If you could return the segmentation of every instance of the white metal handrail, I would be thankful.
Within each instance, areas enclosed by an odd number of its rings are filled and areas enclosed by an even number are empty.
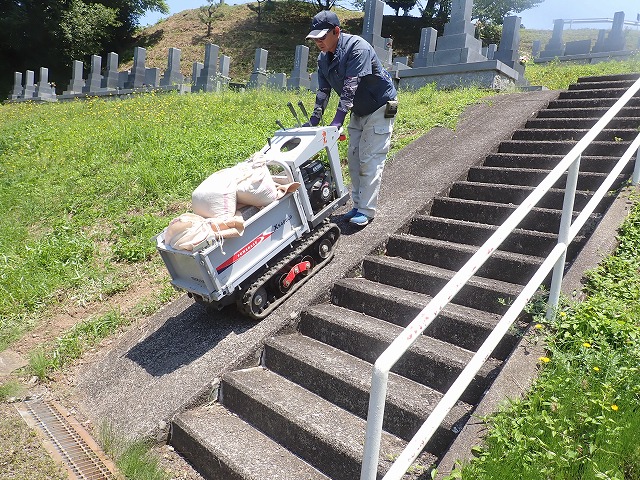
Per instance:
[[[564,199],[557,244],[475,354],[385,475],[383,480],[396,480],[401,478],[415,460],[500,341],[549,273],[553,269],[547,315],[552,315],[558,303],[568,245],[586,222],[624,167],[636,152],[636,161],[631,181],[635,186],[640,178],[640,135],[638,135],[572,224],[573,208],[581,155],[605,127],[640,89],[639,78],[572,149],[477,251],[378,358],[373,367],[362,469],[360,480],[375,480],[377,476],[388,378],[391,368],[421,335],[442,310],[485,262],[564,173],[568,171]]]

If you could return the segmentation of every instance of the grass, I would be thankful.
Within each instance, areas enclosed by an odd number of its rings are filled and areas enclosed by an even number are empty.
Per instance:
[[[552,478],[558,480],[605,479],[640,480],[640,447],[637,436],[640,424],[640,203],[636,202],[620,230],[618,248],[589,274],[585,289],[589,296],[582,302],[566,303],[551,322],[539,317],[536,328],[548,351],[545,357],[540,358],[540,375],[525,399],[510,402],[502,411],[486,419],[490,427],[484,446],[476,451],[478,458],[453,474],[451,478],[540,480]]]

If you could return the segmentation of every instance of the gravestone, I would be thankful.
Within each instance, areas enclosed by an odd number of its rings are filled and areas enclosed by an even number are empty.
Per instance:
[[[432,53],[436,50],[437,30],[430,27],[421,29],[421,34],[419,50],[414,57],[413,64],[413,68],[423,67],[427,66],[427,60]]]
[[[48,80],[48,68],[42,66],[39,71],[39,81],[36,87],[34,95],[34,99],[45,101],[56,101],[56,94]]]
[[[268,51],[260,48],[256,49],[254,64],[254,68],[253,72],[250,76],[249,81],[247,85],[248,88],[258,88],[265,85],[267,81],[267,69],[266,71]]]
[[[219,46],[212,44],[207,44],[205,47],[205,59],[204,64],[197,78],[195,85],[195,91],[200,91],[211,92],[219,90],[218,74],[217,65],[219,53]]]
[[[615,12],[613,21],[612,28],[604,43],[603,52],[613,52],[625,50],[625,41],[623,27],[624,29],[624,19],[625,15],[623,11]]]
[[[275,73],[268,76],[267,81],[267,86],[272,89],[283,90],[287,88],[287,77],[285,73]]]
[[[310,89],[312,92],[316,92],[319,87],[318,74],[317,72],[313,72],[310,76]]]
[[[564,28],[564,20],[560,19],[556,19],[554,22],[554,27],[551,39],[550,39],[545,48],[540,54],[540,58],[549,58],[560,57],[564,55],[564,45],[562,39],[563,32]]]
[[[230,79],[230,67],[231,57],[225,55],[221,55],[219,61],[219,65],[220,71],[219,76],[221,80],[225,85],[229,83]]]
[[[194,62],[192,68],[192,85],[195,86],[198,78],[204,67],[204,64],[200,62]],[[197,90],[193,89],[191,90],[195,91]]]
[[[63,91],[63,95],[72,95],[82,93],[85,82],[83,78],[83,63],[75,59],[72,64],[72,77],[69,84],[68,83],[67,90]]]
[[[482,50],[482,54],[490,60],[493,59],[497,50],[497,45],[495,44],[489,44],[488,46],[483,48]]]
[[[181,50],[177,48],[173,47],[169,48],[167,68],[160,82],[160,86],[166,86],[178,85],[184,83],[184,75],[180,71],[180,64]]]
[[[587,40],[571,41],[566,43],[564,55],[566,56],[579,55],[588,55],[591,51],[591,39],[585,39]]]
[[[384,13],[384,2],[381,0],[366,0],[363,23],[363,30],[361,35],[374,49],[381,62],[385,68],[389,68],[392,63],[392,40],[381,36]]]
[[[111,52],[107,54],[107,63],[105,75],[103,77],[101,85],[101,91],[112,91],[118,89],[118,79],[119,75],[118,70],[118,54]]]
[[[308,89],[310,85],[310,80],[308,70],[309,47],[302,45],[297,45],[296,47],[294,61],[294,67],[289,80],[288,79],[287,87],[291,89],[297,89],[301,88]]]
[[[22,87],[23,76],[21,72],[14,72],[14,82],[12,91],[8,98],[11,100],[16,100],[23,97],[23,93],[23,85]]]
[[[474,37],[475,30],[475,26],[471,21],[471,13],[473,5],[473,0],[453,0],[451,8],[451,19],[445,26],[443,36],[437,39],[435,52],[427,54],[427,66],[459,64],[478,62],[488,60],[482,53],[482,42],[478,39]]]
[[[28,69],[25,73],[25,81],[23,95],[23,99],[32,99],[35,94],[35,87],[34,72]]]
[[[145,85],[146,69],[145,65],[146,59],[146,49],[139,47],[135,47],[134,52],[134,60],[132,69],[124,86],[127,89],[134,89],[141,88]]]
[[[160,81],[161,73],[159,68],[155,67],[151,68],[145,68],[145,76],[144,85],[151,87],[157,87],[160,85]]]
[[[501,39],[497,51],[493,54],[492,58],[497,60],[512,68],[518,72],[520,76],[524,76],[524,65],[520,64],[519,48],[520,40],[520,29],[521,19],[517,16],[504,17]]]
[[[125,89],[125,86],[129,80],[129,77],[131,72],[130,70],[128,71],[119,72],[118,77],[118,88],[121,89]]]
[[[534,40],[532,44],[532,57],[535,58],[539,57],[541,49],[541,41],[539,40]]]
[[[85,85],[82,90],[83,93],[95,93],[99,91],[102,87],[102,82],[103,78],[101,74],[101,66],[102,58],[96,55],[92,55],[91,60],[91,67],[90,72],[87,78]]]
[[[606,30],[602,29],[600,29],[598,33],[597,39],[595,44],[592,50],[592,53],[600,53],[604,51],[606,38]]]

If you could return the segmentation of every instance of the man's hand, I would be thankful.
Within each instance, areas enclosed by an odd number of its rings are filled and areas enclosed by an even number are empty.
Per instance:
[[[304,123],[302,126],[303,127],[314,127],[318,125],[320,120],[319,118],[315,116],[311,116],[309,119],[309,121]]]
[[[347,112],[341,111],[342,110],[337,110],[337,111],[330,125],[330,126],[334,126],[339,128],[343,125],[345,117]]]

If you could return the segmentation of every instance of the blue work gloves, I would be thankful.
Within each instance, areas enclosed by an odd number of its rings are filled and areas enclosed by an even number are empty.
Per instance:
[[[302,127],[314,127],[318,125],[321,119],[315,116],[311,116],[309,119],[309,121],[303,124]]]
[[[342,110],[337,110],[337,111],[330,125],[330,126],[334,126],[339,128],[343,125],[345,117],[347,112],[341,111]]]

